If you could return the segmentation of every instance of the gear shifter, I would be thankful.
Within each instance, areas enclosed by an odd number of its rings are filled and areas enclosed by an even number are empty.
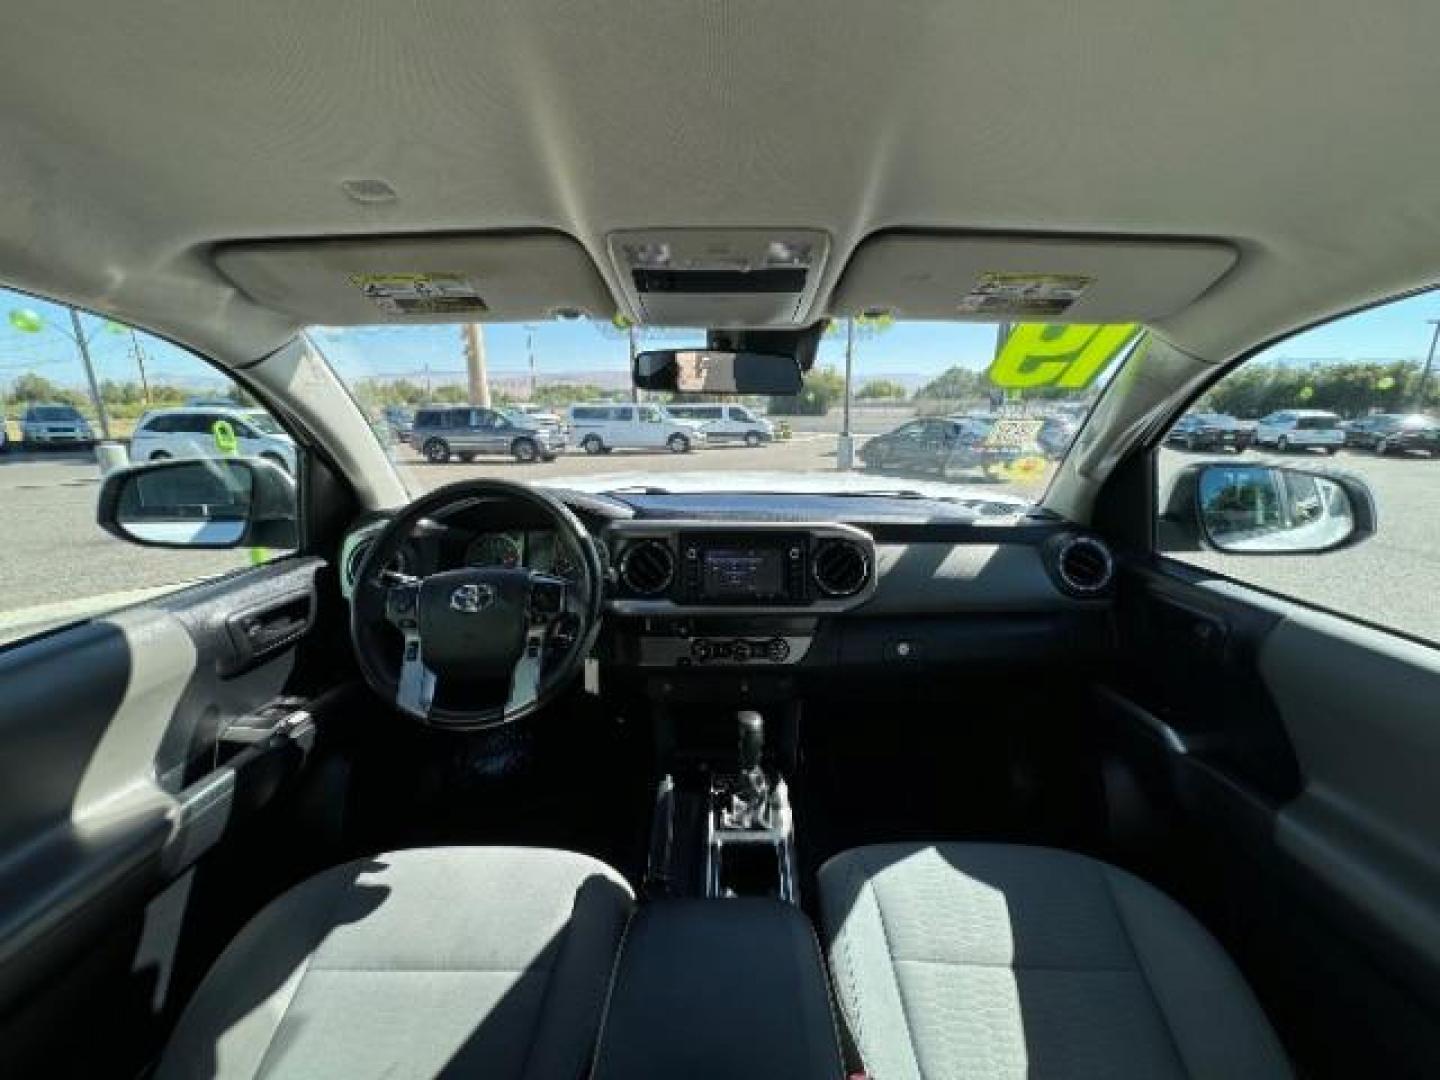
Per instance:
[[[771,827],[771,789],[762,766],[764,743],[764,720],[758,712],[747,710],[737,713],[739,736],[738,752],[740,771],[736,788],[732,796],[729,817],[732,827],[744,829],[761,829]]]

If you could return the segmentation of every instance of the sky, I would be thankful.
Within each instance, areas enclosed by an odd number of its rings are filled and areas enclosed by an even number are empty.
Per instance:
[[[316,340],[344,378],[422,378],[427,366],[438,382],[461,377],[464,367],[459,326],[316,329]],[[1425,320],[1440,318],[1440,290],[1399,301],[1310,330],[1276,346],[1269,356],[1292,360],[1424,358],[1433,328]],[[532,347],[538,375],[578,375],[590,370],[620,372],[627,368],[627,335],[607,324],[550,321],[531,324],[491,324],[485,331],[489,369],[495,375],[524,375]],[[892,375],[932,377],[955,365],[981,369],[992,359],[996,332],[990,324],[897,323],[884,331],[858,331],[855,374],[860,381]],[[7,388],[16,376],[31,371],[68,386],[82,387],[84,379],[66,308],[0,289],[0,389]],[[131,335],[95,316],[80,317],[100,379],[130,380],[139,377]],[[142,332],[138,335],[150,379],[197,386],[216,381],[214,372],[185,351]],[[641,331],[641,345],[655,347],[700,342],[700,334]],[[835,332],[822,339],[819,365],[839,367],[843,364],[844,334]],[[38,333],[25,333],[11,325],[10,314],[18,309],[36,313],[43,326]]]

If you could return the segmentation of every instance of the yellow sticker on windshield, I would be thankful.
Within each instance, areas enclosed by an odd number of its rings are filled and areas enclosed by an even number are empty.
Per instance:
[[[1029,323],[1016,325],[987,373],[991,385],[1007,389],[1027,389],[1052,386],[1076,390],[1088,387],[1140,332],[1140,324],[1056,324]]]
[[[471,281],[459,273],[415,273],[351,274],[348,280],[379,310],[388,315],[460,315],[487,312],[487,307]]]
[[[962,313],[987,315],[996,319],[1017,320],[1058,315],[1066,311],[1078,300],[1093,281],[1090,276],[1077,274],[993,273],[981,274],[968,293],[959,300],[958,308]]]

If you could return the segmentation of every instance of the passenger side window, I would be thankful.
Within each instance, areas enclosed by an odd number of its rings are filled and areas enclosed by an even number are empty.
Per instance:
[[[1273,593],[1410,636],[1440,644],[1440,450],[1440,358],[1436,354],[1440,292],[1431,291],[1332,321],[1268,348],[1229,373],[1190,406],[1189,421],[1175,424],[1158,452],[1159,549],[1166,556]],[[1189,467],[1208,462],[1284,466],[1273,506],[1235,502],[1230,511],[1253,529],[1285,520],[1292,529],[1297,510],[1311,529],[1330,524],[1344,508],[1334,505],[1335,487],[1299,475],[1357,477],[1369,488],[1377,508],[1375,534],[1353,546],[1307,554],[1225,552],[1182,545],[1165,527],[1165,514]],[[1266,490],[1251,473],[1243,488],[1254,501]],[[1252,534],[1252,550],[1263,550],[1264,541]]]
[[[0,536],[0,645],[280,556],[276,549],[184,550],[137,546],[110,535],[97,524],[97,501],[103,469],[130,460],[131,440],[143,416],[146,420],[135,464],[170,459],[217,457],[256,451],[218,442],[209,423],[218,416],[232,416],[236,437],[253,435],[239,410],[258,408],[241,387],[220,370],[169,342],[98,316],[79,312],[77,337],[69,308],[0,288]],[[267,439],[266,457],[289,472],[296,462],[294,442],[283,435]],[[226,411],[194,413],[193,405],[224,402]]]

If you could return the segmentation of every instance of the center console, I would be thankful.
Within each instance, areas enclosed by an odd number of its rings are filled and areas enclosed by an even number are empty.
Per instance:
[[[642,905],[629,924],[615,974],[591,1075],[598,1080],[735,1080],[841,1080],[844,1071],[826,975],[811,924],[797,908],[766,899],[725,901],[665,900]]]
[[[735,718],[739,744],[732,764],[711,760],[697,767],[675,769],[664,777],[657,793],[645,889],[647,895],[713,898],[762,897],[799,905],[799,890],[794,843],[794,821],[787,782],[773,761],[766,763],[765,721],[759,712],[743,709]]]

